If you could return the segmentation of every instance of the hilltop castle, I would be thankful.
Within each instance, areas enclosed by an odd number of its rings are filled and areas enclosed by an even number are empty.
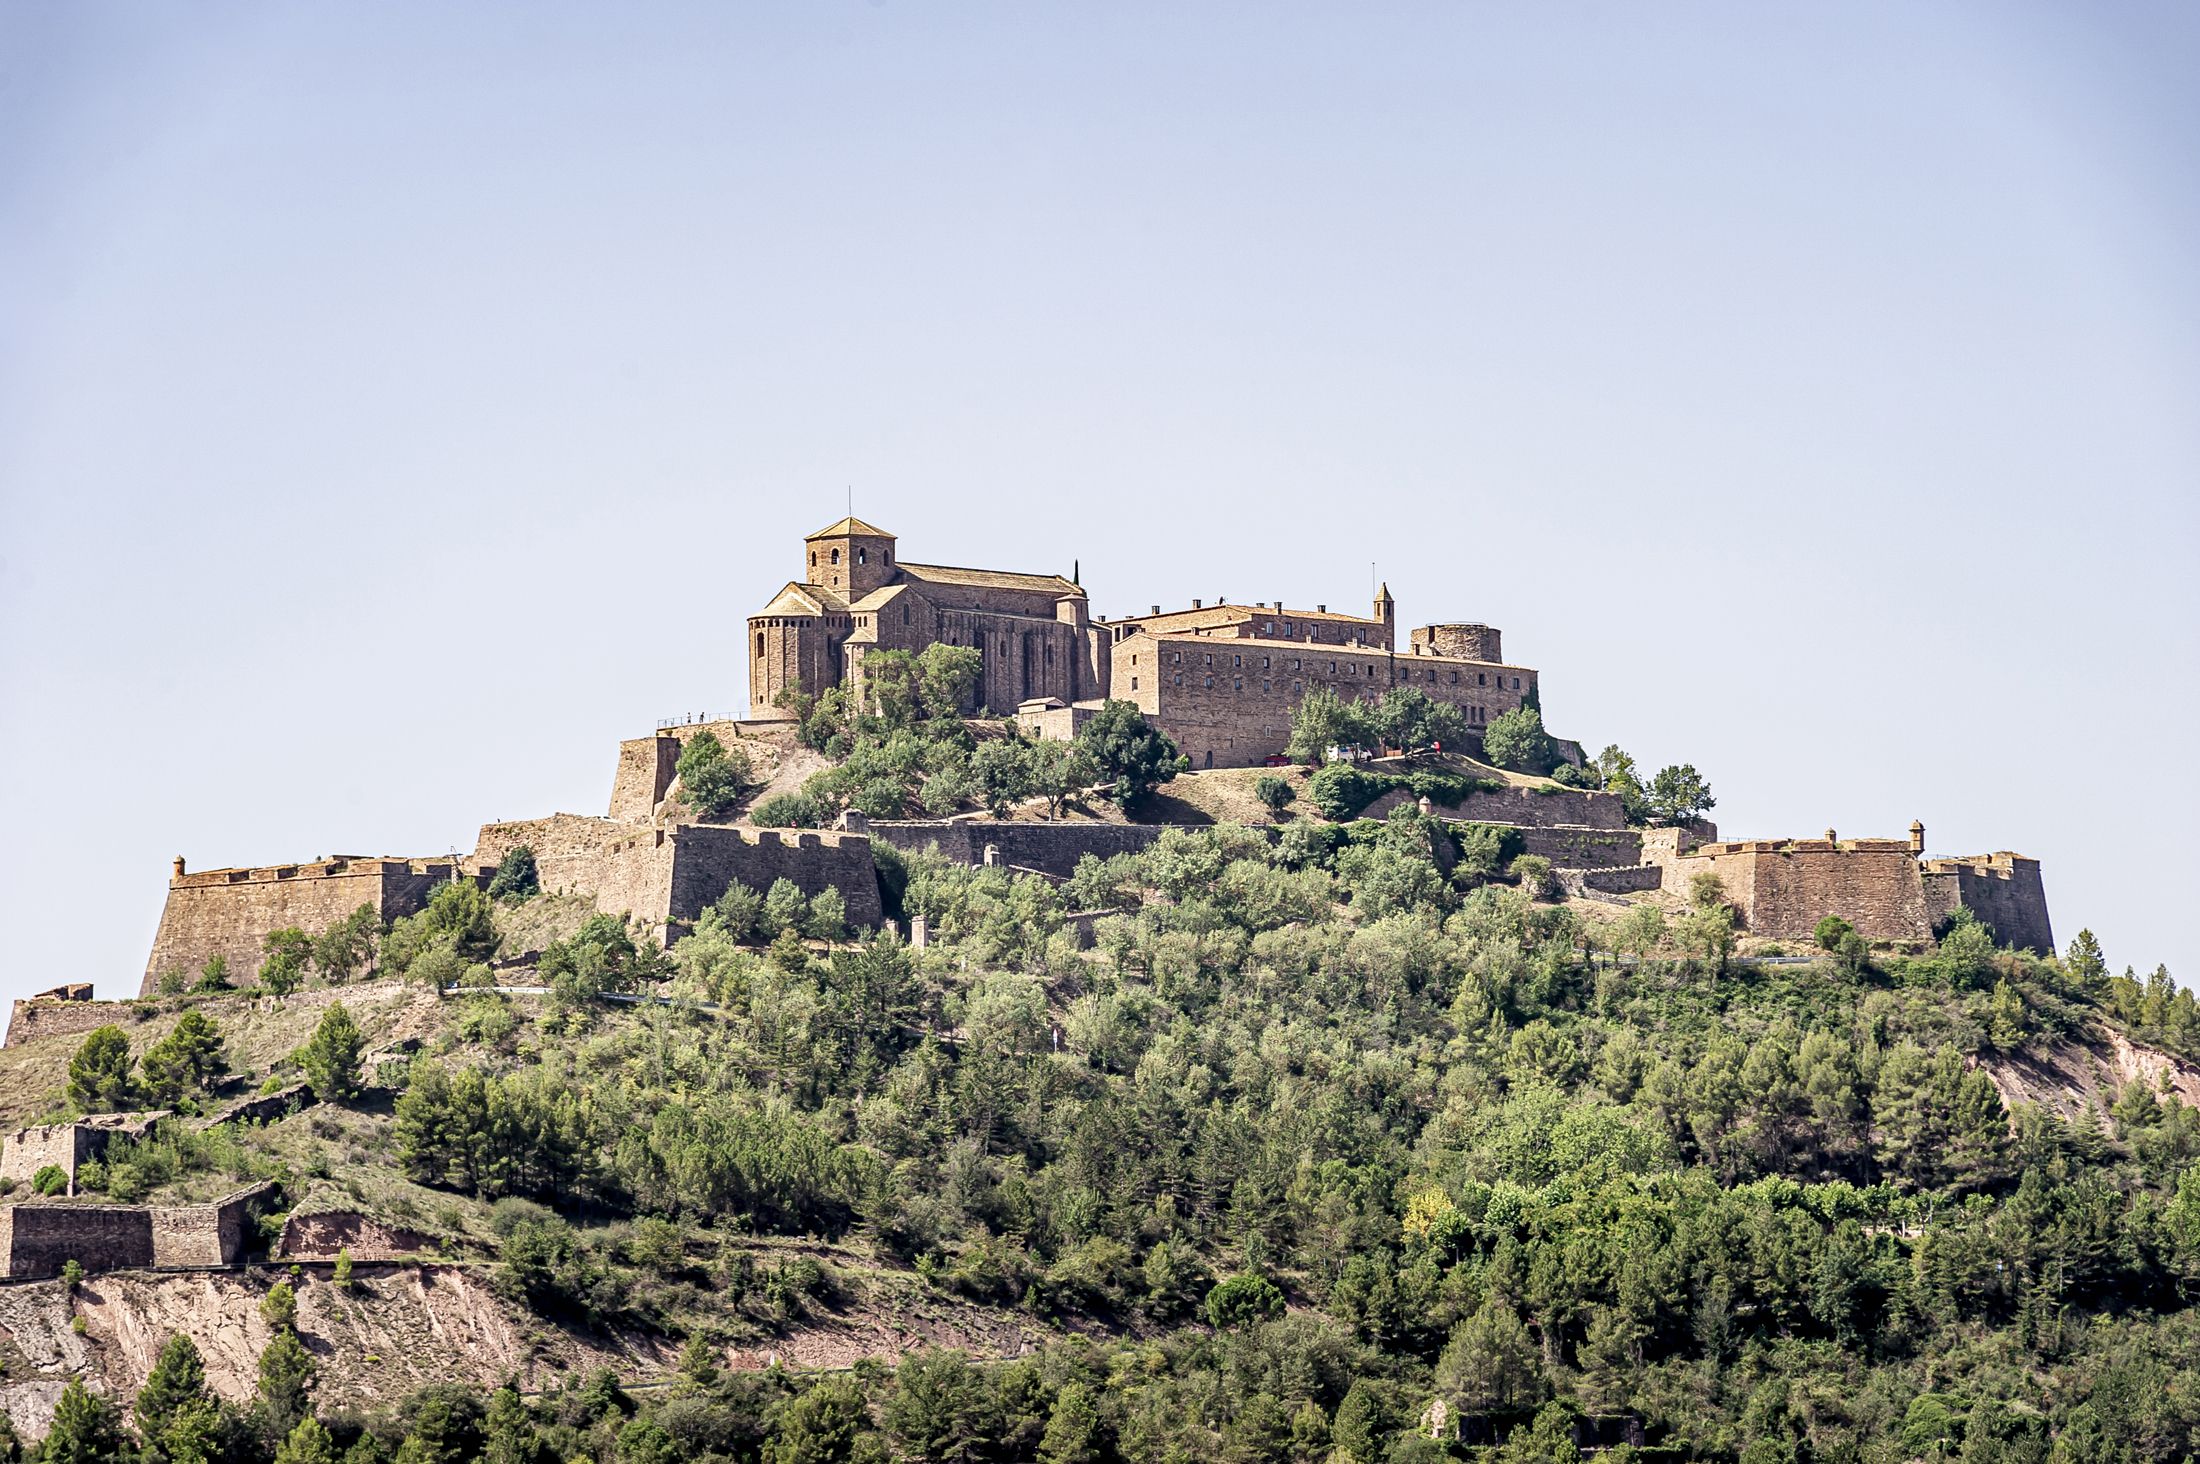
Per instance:
[[[1410,686],[1461,710],[1472,728],[1538,698],[1536,670],[1503,661],[1500,631],[1482,624],[1432,624],[1412,631],[1404,652],[1397,649],[1395,601],[1383,585],[1368,617],[1287,608],[1277,602],[1203,604],[1112,621],[1092,618],[1086,593],[1074,577],[972,569],[899,561],[896,536],[850,516],[804,539],[804,579],[787,583],[749,623],[751,718],[789,720],[792,694],[812,696],[843,682],[861,683],[864,657],[877,648],[917,653],[936,643],[977,648],[982,655],[977,705],[1017,717],[1041,735],[1067,736],[1109,697],[1130,701],[1200,767],[1248,766],[1282,751],[1294,708],[1310,688],[1327,687],[1348,700],[1374,699],[1394,686]]]

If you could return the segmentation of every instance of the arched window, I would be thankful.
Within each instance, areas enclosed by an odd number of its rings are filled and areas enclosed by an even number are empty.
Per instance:
[[[840,550],[836,547],[830,551],[830,563],[837,565],[840,561]]]
[[[756,654],[761,657],[765,652],[765,636],[763,632],[759,631],[756,637]]]
[[[856,562],[860,565],[867,564],[867,549],[859,548],[857,552],[857,558]]]

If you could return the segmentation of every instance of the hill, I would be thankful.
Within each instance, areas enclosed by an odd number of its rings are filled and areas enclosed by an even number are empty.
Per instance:
[[[909,857],[899,913],[926,917],[925,950],[729,896],[665,957],[548,896],[489,903],[467,885],[382,943],[374,975],[351,986],[149,1000],[126,1032],[137,1067],[193,1010],[212,1020],[241,1090],[296,1080],[299,1050],[338,1002],[356,1022],[372,1081],[263,1122],[204,1126],[214,1093],[183,1091],[177,1116],[79,1166],[79,1194],[27,1206],[200,1203],[253,1181],[277,1187],[239,1265],[181,1272],[132,1268],[0,1287],[0,1358],[17,1427],[34,1432],[73,1377],[126,1404],[174,1335],[194,1339],[228,1458],[266,1457],[301,1424],[294,1335],[334,1450],[348,1458],[1261,1459],[1559,1458],[1602,1446],[1671,1458],[2058,1457],[2177,1457],[2194,1443],[2200,1216],[2191,998],[2105,973],[2085,936],[2067,962],[2002,950],[1967,920],[1922,956],[1858,950],[1774,963],[1735,959],[1731,910],[1544,901],[1438,856],[1443,830],[1406,806],[1381,822],[1173,830],[1144,853],[1087,863],[1069,884]],[[59,1117],[82,1038],[72,1033],[0,1053],[10,1119]],[[512,989],[436,991],[404,980],[442,946],[482,938],[485,915],[506,954],[468,979]],[[1108,911],[1081,940],[1065,910]],[[63,1405],[74,1437],[101,1405]]]

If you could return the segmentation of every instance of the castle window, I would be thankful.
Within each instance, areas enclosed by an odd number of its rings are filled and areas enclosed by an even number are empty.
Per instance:
[[[1450,674],[1450,682],[1456,685],[1459,681],[1459,671],[1453,670]]]
[[[1242,678],[1235,680],[1233,689],[1238,692],[1242,693],[1244,686]]]
[[[1242,655],[1233,656],[1233,666],[1242,669],[1243,660]]]
[[[909,606],[905,604],[902,608],[902,624],[909,625],[911,618],[911,610]]]
[[[1264,655],[1261,659],[1261,665],[1264,670],[1270,668],[1270,658]]]
[[[1214,676],[1208,675],[1205,679],[1204,685],[1208,688],[1212,688],[1214,684]]]
[[[809,553],[809,564],[813,569],[817,563],[817,556],[814,550]]]
[[[1182,673],[1176,673],[1174,680],[1174,684],[1178,686],[1183,686],[1183,677]]]
[[[1487,680],[1486,673],[1478,673],[1476,679],[1477,685],[1486,685]]]
[[[1262,693],[1267,694],[1272,691],[1271,682],[1267,679],[1263,679],[1262,686]]]
[[[761,657],[765,652],[765,636],[763,632],[759,631],[756,638],[756,653]]]
[[[1138,678],[1134,676],[1131,679],[1131,689],[1135,691],[1138,689]]]
[[[867,549],[859,548],[857,552],[857,557],[856,562],[860,565],[867,564]]]
[[[1182,651],[1175,651],[1171,653],[1172,663],[1181,664]]]
[[[1138,663],[1138,656],[1134,653],[1130,660],[1130,664],[1135,667]]]
[[[1294,680],[1293,685],[1293,690],[1294,694],[1298,694],[1303,693],[1304,689],[1303,681]]]
[[[838,548],[835,548],[830,551],[830,562],[835,565],[839,564],[840,560],[840,552]]]
[[[1512,678],[1512,689],[1516,691],[1520,689],[1520,678],[1516,676]]]

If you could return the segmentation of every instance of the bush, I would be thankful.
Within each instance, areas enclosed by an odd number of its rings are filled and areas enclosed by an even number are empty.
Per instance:
[[[1553,867],[1550,860],[1543,856],[1523,853],[1514,858],[1510,867],[1510,875],[1531,899],[1546,899],[1554,893]]]
[[[1112,797],[1120,805],[1132,803],[1173,778],[1189,764],[1168,737],[1150,725],[1134,703],[1111,699],[1078,731],[1077,744],[1090,758],[1098,778],[1113,783]]]
[[[1286,1302],[1280,1290],[1262,1276],[1248,1272],[1234,1275],[1216,1285],[1208,1294],[1206,1308],[1209,1321],[1218,1330],[1238,1329],[1281,1315]]]
[[[536,859],[533,850],[528,845],[519,845],[506,853],[500,861],[489,884],[488,893],[493,898],[513,898],[524,899],[540,893],[541,889]]]
[[[1855,927],[1837,914],[1828,914],[1817,922],[1814,931],[1815,942],[1824,950],[1836,951],[1840,948],[1843,937],[1852,933]]]
[[[1524,706],[1504,713],[1492,720],[1484,730],[1484,752],[1487,760],[1501,767],[1533,774],[1547,773],[1559,760],[1555,746],[1545,732],[1540,712]]]
[[[61,1195],[67,1190],[69,1183],[68,1174],[60,1165],[48,1164],[37,1170],[32,1179],[32,1188],[40,1195],[50,1197]]]
[[[823,824],[823,809],[817,801],[805,792],[778,794],[756,805],[751,812],[751,820],[759,826],[786,828],[817,828]]]
[[[1257,778],[1255,785],[1255,796],[1274,814],[1280,815],[1285,808],[1295,800],[1295,790],[1287,779],[1273,774],[1267,774]]]
[[[727,748],[713,732],[703,729],[686,742],[676,765],[682,803],[700,819],[721,819],[730,815],[756,785],[747,751],[739,747]]]

